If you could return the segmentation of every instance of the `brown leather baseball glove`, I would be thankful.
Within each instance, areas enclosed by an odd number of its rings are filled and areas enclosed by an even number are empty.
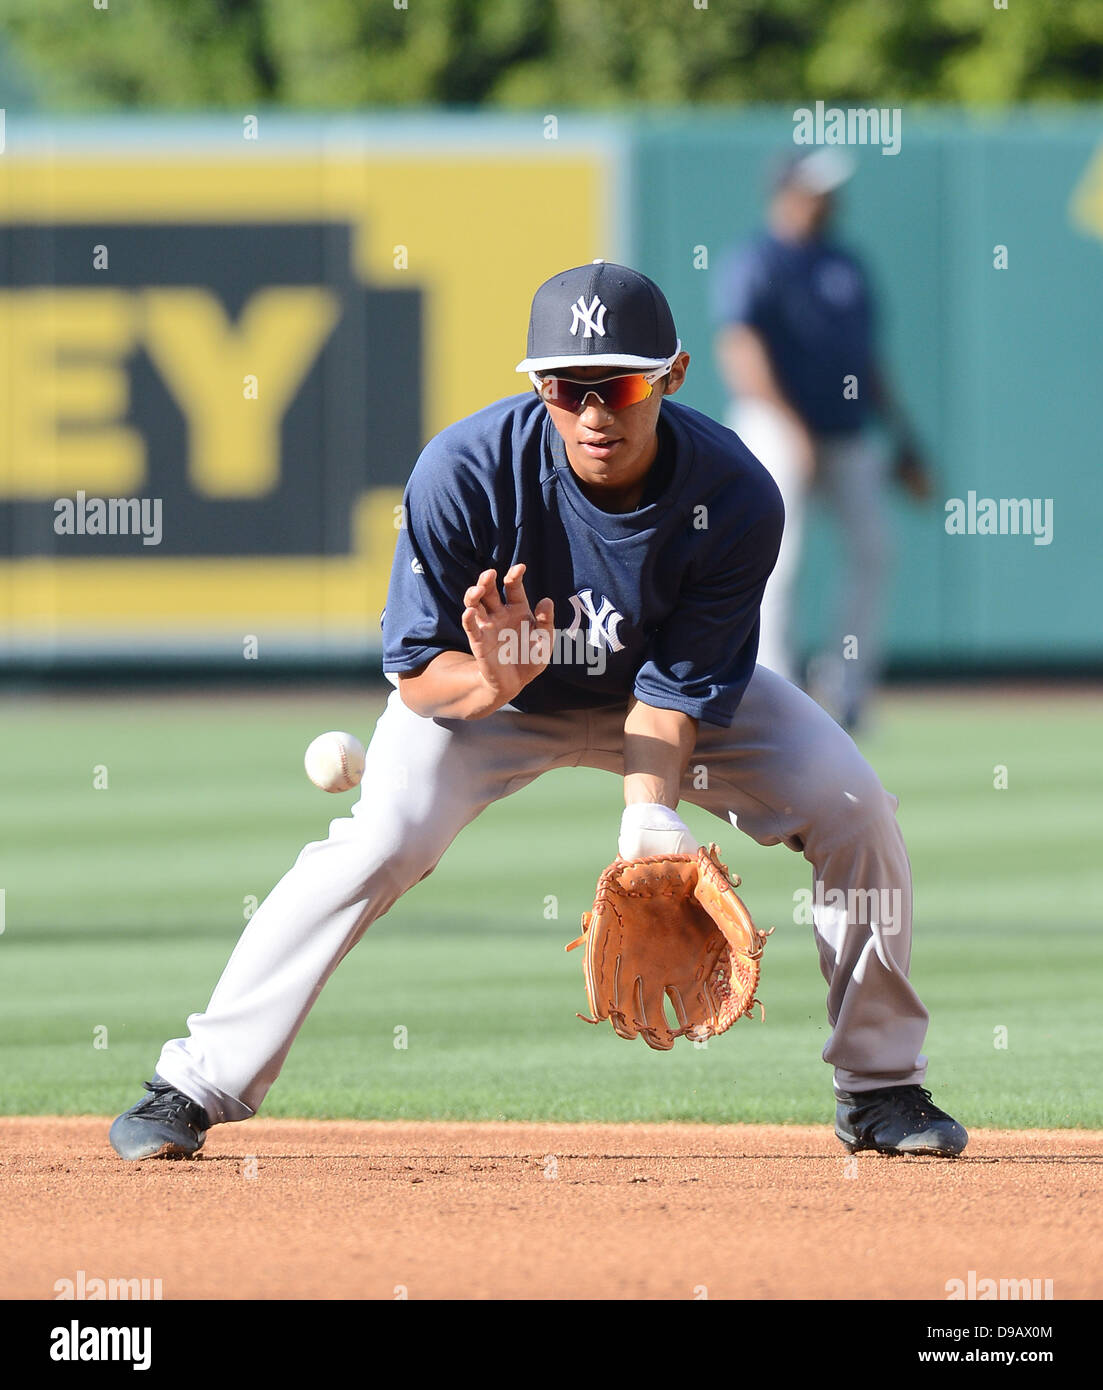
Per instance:
[[[629,1040],[641,1034],[650,1047],[668,1051],[683,1034],[699,1040],[725,1032],[737,1019],[752,1012],[760,973],[760,960],[767,934],[758,930],[733,887],[742,881],[729,875],[715,844],[696,853],[616,860],[601,874],[592,911],[582,915],[582,935],[565,948],[569,951],[585,943],[585,979],[592,1017],[577,1015],[594,1025],[608,1018],[619,1035]],[[680,1025],[672,1030],[664,1008],[668,998]]]

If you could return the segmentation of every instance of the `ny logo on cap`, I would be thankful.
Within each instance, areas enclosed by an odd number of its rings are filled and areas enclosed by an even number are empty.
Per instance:
[[[585,330],[582,337],[590,339],[596,331],[597,336],[605,336],[604,323],[606,307],[595,294],[589,306],[586,305],[582,296],[571,306],[573,316],[570,332],[572,336],[576,335],[580,326],[584,326]]]

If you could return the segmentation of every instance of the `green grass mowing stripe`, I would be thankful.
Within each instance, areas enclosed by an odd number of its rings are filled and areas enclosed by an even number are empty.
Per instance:
[[[570,1016],[585,1000],[576,958],[561,955],[615,838],[620,788],[615,778],[576,769],[551,775],[488,812],[343,965],[305,1027],[267,1111],[287,1113],[825,1120],[823,989],[808,929],[792,925],[793,891],[809,884],[810,866],[783,849],[761,849],[694,807],[685,812],[698,836],[719,838],[762,924],[780,926],[767,955],[767,1027],[745,1024],[711,1046],[722,1065],[701,1065],[683,1045],[667,1058],[584,1026]],[[72,702],[22,723],[52,742],[70,737],[76,771],[39,787],[33,739],[18,737],[13,764],[24,793],[0,819],[23,851],[4,860],[10,928],[0,943],[2,1109],[111,1111],[132,1100],[164,1037],[182,1030],[185,1013],[202,1007],[240,929],[244,894],[262,895],[351,798],[326,798],[306,785],[298,763],[308,738],[324,727],[371,728],[358,701],[338,715],[330,699],[279,709],[154,704],[149,710]],[[1091,1076],[1098,957],[1087,949],[1100,912],[1095,856],[1101,720],[1079,714],[979,710],[970,702],[959,711],[894,705],[868,750],[886,783],[903,796],[901,815],[916,866],[919,912],[914,974],[934,1013],[928,1048],[939,1096],[1005,1124],[1099,1123],[1100,1093]],[[393,1021],[401,1012],[415,1019],[406,1051],[393,1048]],[[110,790],[91,790],[93,761],[109,763]],[[91,1046],[93,1024],[107,1023],[111,1045],[98,1053]],[[1045,921],[1022,921],[1026,899],[1045,902]],[[1009,790],[990,788],[994,763],[1009,766]],[[991,1044],[996,1025],[1009,1028],[1009,1047],[999,1055]],[[558,921],[544,919],[548,894],[557,899]],[[1035,969],[1041,932],[1048,961]]]
[[[772,960],[769,1024],[744,1024],[709,1046],[732,1070],[698,1075],[691,1057],[675,1062],[576,1023],[570,1013],[582,1003],[581,979],[551,956],[560,943],[536,932],[516,944],[508,970],[491,971],[495,955],[472,924],[451,944],[440,930],[396,930],[388,940],[381,923],[334,978],[306,1027],[268,1113],[342,1113],[330,1073],[357,1075],[347,1101],[357,1115],[510,1117],[738,1119],[743,1117],[823,1121],[825,1068],[817,1061],[825,1036],[821,1010],[822,985],[801,953],[789,949]],[[954,1094],[976,1107],[986,1100],[982,1063],[1014,1066],[1022,1081],[1000,1122],[1027,1124],[1070,1122],[1047,1094],[1053,1070],[1091,1055],[1083,1040],[1071,1050],[1039,1042],[1047,1009],[1033,1001],[1033,1015],[1023,1015],[1026,981],[1010,967],[988,983],[1000,1006],[996,1024],[990,1000],[978,1006],[965,976],[943,973],[927,992],[941,1004],[932,1033],[935,1074],[955,1077]],[[178,945],[166,961],[163,949],[155,953],[173,980],[174,1015],[152,1010],[130,988],[113,1003],[95,991],[58,1021],[69,1035],[63,1047],[37,1037],[35,1047],[17,1052],[6,1075],[20,1075],[28,1059],[53,1074],[55,1087],[43,1109],[97,1110],[109,1092],[108,1110],[149,1066],[163,1037],[191,1006],[187,948]],[[91,1027],[107,1021],[111,1052],[127,1063],[128,1073],[112,1092],[104,1076],[115,1059],[91,1049]],[[558,1066],[586,1076],[586,1085],[571,1099],[551,1094]],[[996,1057],[991,1047],[995,1025],[1008,1026],[1011,1042],[1006,1056]],[[1081,1116],[1099,1115],[1099,1090],[1080,1089]],[[5,1105],[25,1109],[34,1099],[28,1090],[5,1088]],[[1094,1002],[1060,1020],[1077,1030],[1090,1023]],[[410,1029],[407,1049],[395,1050],[393,1029],[400,1024]],[[425,995],[424,971],[434,961],[437,986]],[[983,1075],[970,1089],[957,1079],[965,1068]],[[136,1050],[130,1035],[144,1028],[148,1051]],[[197,983],[202,971],[193,960],[190,973]]]

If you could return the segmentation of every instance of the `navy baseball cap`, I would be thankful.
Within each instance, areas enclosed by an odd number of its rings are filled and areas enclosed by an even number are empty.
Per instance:
[[[671,365],[681,350],[669,304],[659,287],[647,277],[625,266],[601,260],[558,273],[538,288],[532,302],[526,358],[515,368],[519,372],[543,372],[569,367],[604,366],[646,370]]]

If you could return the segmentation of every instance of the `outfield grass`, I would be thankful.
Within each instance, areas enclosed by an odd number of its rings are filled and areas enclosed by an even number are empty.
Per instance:
[[[326,987],[264,1109],[270,1116],[824,1122],[831,1112],[822,982],[809,927],[793,925],[793,892],[810,884],[808,864],[785,848],[763,849],[692,807],[685,816],[701,838],[718,838],[760,925],[777,925],[764,961],[765,1025],[742,1020],[725,1038],[660,1054],[574,1019],[586,1003],[579,956],[563,954],[615,844],[620,805],[617,779],[582,770],[556,772],[489,811],[459,838],[435,873],[375,925]],[[327,797],[305,781],[301,752],[319,730],[348,727],[368,739],[380,701],[343,692],[296,698],[5,700],[5,783],[0,822],[6,914],[0,945],[0,1113],[114,1113],[134,1101],[165,1037],[183,1033],[186,1014],[202,1008],[239,932],[247,895],[263,897],[307,840],[319,838],[354,797]],[[899,695],[886,702],[878,729],[862,746],[900,803],[918,888],[913,977],[931,1012],[929,1082],[937,1099],[969,1125],[1103,1127],[1100,1045],[1103,711],[1088,701]],[[547,894],[558,897],[558,920],[545,919]],[[998,765],[1007,767],[1007,790],[993,788]],[[108,787],[94,789],[94,768],[106,767]],[[395,1029],[408,1030],[407,1048],[395,1048]]]

